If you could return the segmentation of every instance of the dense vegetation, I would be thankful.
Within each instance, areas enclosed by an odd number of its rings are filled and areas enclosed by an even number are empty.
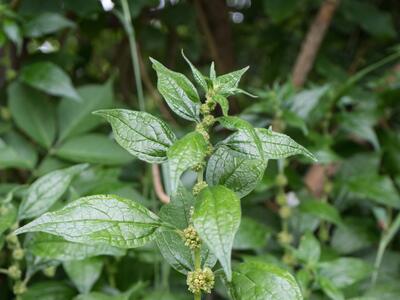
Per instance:
[[[159,1],[147,0],[86,1],[68,0],[0,0],[0,299],[114,300],[225,299],[245,300],[312,299],[392,300],[400,298],[400,100],[400,49],[398,43],[400,24],[400,5],[399,1],[323,0],[228,0]]]

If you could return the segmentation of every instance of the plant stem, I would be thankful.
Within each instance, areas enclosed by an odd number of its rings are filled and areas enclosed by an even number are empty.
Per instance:
[[[194,250],[194,261],[195,269],[196,271],[201,269],[201,248],[196,248],[198,249]],[[201,300],[201,292],[194,294],[194,300]]]
[[[135,81],[139,103],[139,107],[141,111],[145,111],[144,97],[143,92],[141,80],[140,67],[136,43],[135,33],[130,12],[129,5],[127,0],[121,0],[122,8],[123,8],[124,22],[125,28],[127,33],[130,46],[131,58],[135,76]]]
[[[398,214],[386,233],[382,234],[382,236],[379,244],[378,251],[375,261],[374,266],[374,271],[371,278],[371,284],[373,287],[376,283],[378,276],[380,265],[381,265],[384,253],[387,247],[399,229],[400,227],[400,213],[398,213]]]

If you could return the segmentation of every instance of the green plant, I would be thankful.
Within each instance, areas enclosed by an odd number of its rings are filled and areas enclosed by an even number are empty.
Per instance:
[[[100,110],[93,113],[104,118],[111,124],[116,141],[131,154],[148,163],[168,163],[171,189],[171,203],[162,207],[158,216],[136,201],[112,195],[95,195],[78,199],[58,210],[47,213],[18,229],[15,233],[43,232],[73,243],[81,243],[91,247],[108,247],[126,249],[142,246],[154,239],[166,261],[179,272],[187,275],[188,288],[194,295],[194,299],[201,299],[202,293],[209,293],[214,286],[215,276],[212,270],[217,260],[223,270],[214,272],[223,278],[233,299],[263,299],[272,293],[283,299],[303,299],[294,277],[287,272],[271,265],[260,263],[241,263],[232,270],[231,263],[232,245],[241,220],[241,210],[240,199],[254,189],[264,173],[268,160],[285,158],[292,155],[302,154],[314,160],[311,153],[286,135],[263,128],[255,128],[243,119],[229,115],[229,102],[227,97],[246,92],[238,88],[239,80],[248,68],[217,76],[212,64],[209,77],[201,74],[183,54],[197,83],[206,97],[201,102],[197,91],[191,82],[182,74],[170,70],[154,59],[150,59],[158,77],[158,89],[171,109],[179,116],[194,123],[195,127],[193,131],[178,139],[168,125],[158,118],[148,113],[121,109]],[[37,216],[52,204],[43,197],[34,204],[20,206],[20,218]],[[234,132],[216,144],[212,144],[212,129],[215,123]],[[197,173],[197,181],[189,193],[179,179],[188,169]],[[55,173],[34,183],[41,187],[55,179]],[[222,108],[223,116],[217,117],[213,115],[218,104]],[[250,279],[255,282],[255,286],[247,286]],[[65,170],[67,177],[75,171]]]

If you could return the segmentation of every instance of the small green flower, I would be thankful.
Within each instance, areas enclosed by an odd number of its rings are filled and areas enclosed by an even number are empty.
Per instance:
[[[20,279],[21,277],[21,271],[18,265],[14,265],[10,266],[7,270],[8,274],[8,276],[11,278],[15,280]]]
[[[283,174],[279,174],[276,178],[276,185],[280,187],[285,187],[287,185],[288,181],[285,175]]]
[[[18,281],[18,283],[17,281],[13,287],[13,291],[15,295],[19,295],[23,294],[27,291],[27,287],[26,287],[25,283],[21,282],[23,281]]]
[[[183,230],[183,234],[182,236],[184,240],[186,246],[193,250],[200,248],[201,244],[201,241],[195,229],[192,225],[190,225],[185,229]]]
[[[13,249],[12,256],[15,260],[22,260],[25,254],[23,249],[18,248],[14,250]]]
[[[47,277],[51,278],[55,276],[56,271],[56,267],[52,266],[53,267],[50,267],[43,269],[43,274]]]
[[[192,192],[194,196],[198,195],[202,190],[208,186],[208,185],[205,181],[201,181],[197,183],[196,183],[194,187],[193,188]]]
[[[187,280],[188,290],[194,294],[196,294],[200,293],[200,292],[211,293],[212,288],[214,287],[215,279],[214,275],[211,269],[209,268],[205,268],[202,270],[198,270],[190,272],[188,272]]]

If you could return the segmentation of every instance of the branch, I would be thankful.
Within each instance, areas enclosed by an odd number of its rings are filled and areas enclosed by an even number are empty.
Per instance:
[[[155,190],[157,196],[162,203],[167,204],[170,202],[170,198],[165,192],[163,187],[161,178],[159,168],[157,164],[152,164],[152,173],[154,190]]]
[[[293,84],[297,87],[302,87],[304,84],[310,71],[312,68],[318,51],[320,47],[322,41],[330,24],[335,11],[339,4],[339,0],[325,0],[321,7],[308,32],[306,37],[303,42],[300,52],[298,56],[294,67],[292,73]]]

